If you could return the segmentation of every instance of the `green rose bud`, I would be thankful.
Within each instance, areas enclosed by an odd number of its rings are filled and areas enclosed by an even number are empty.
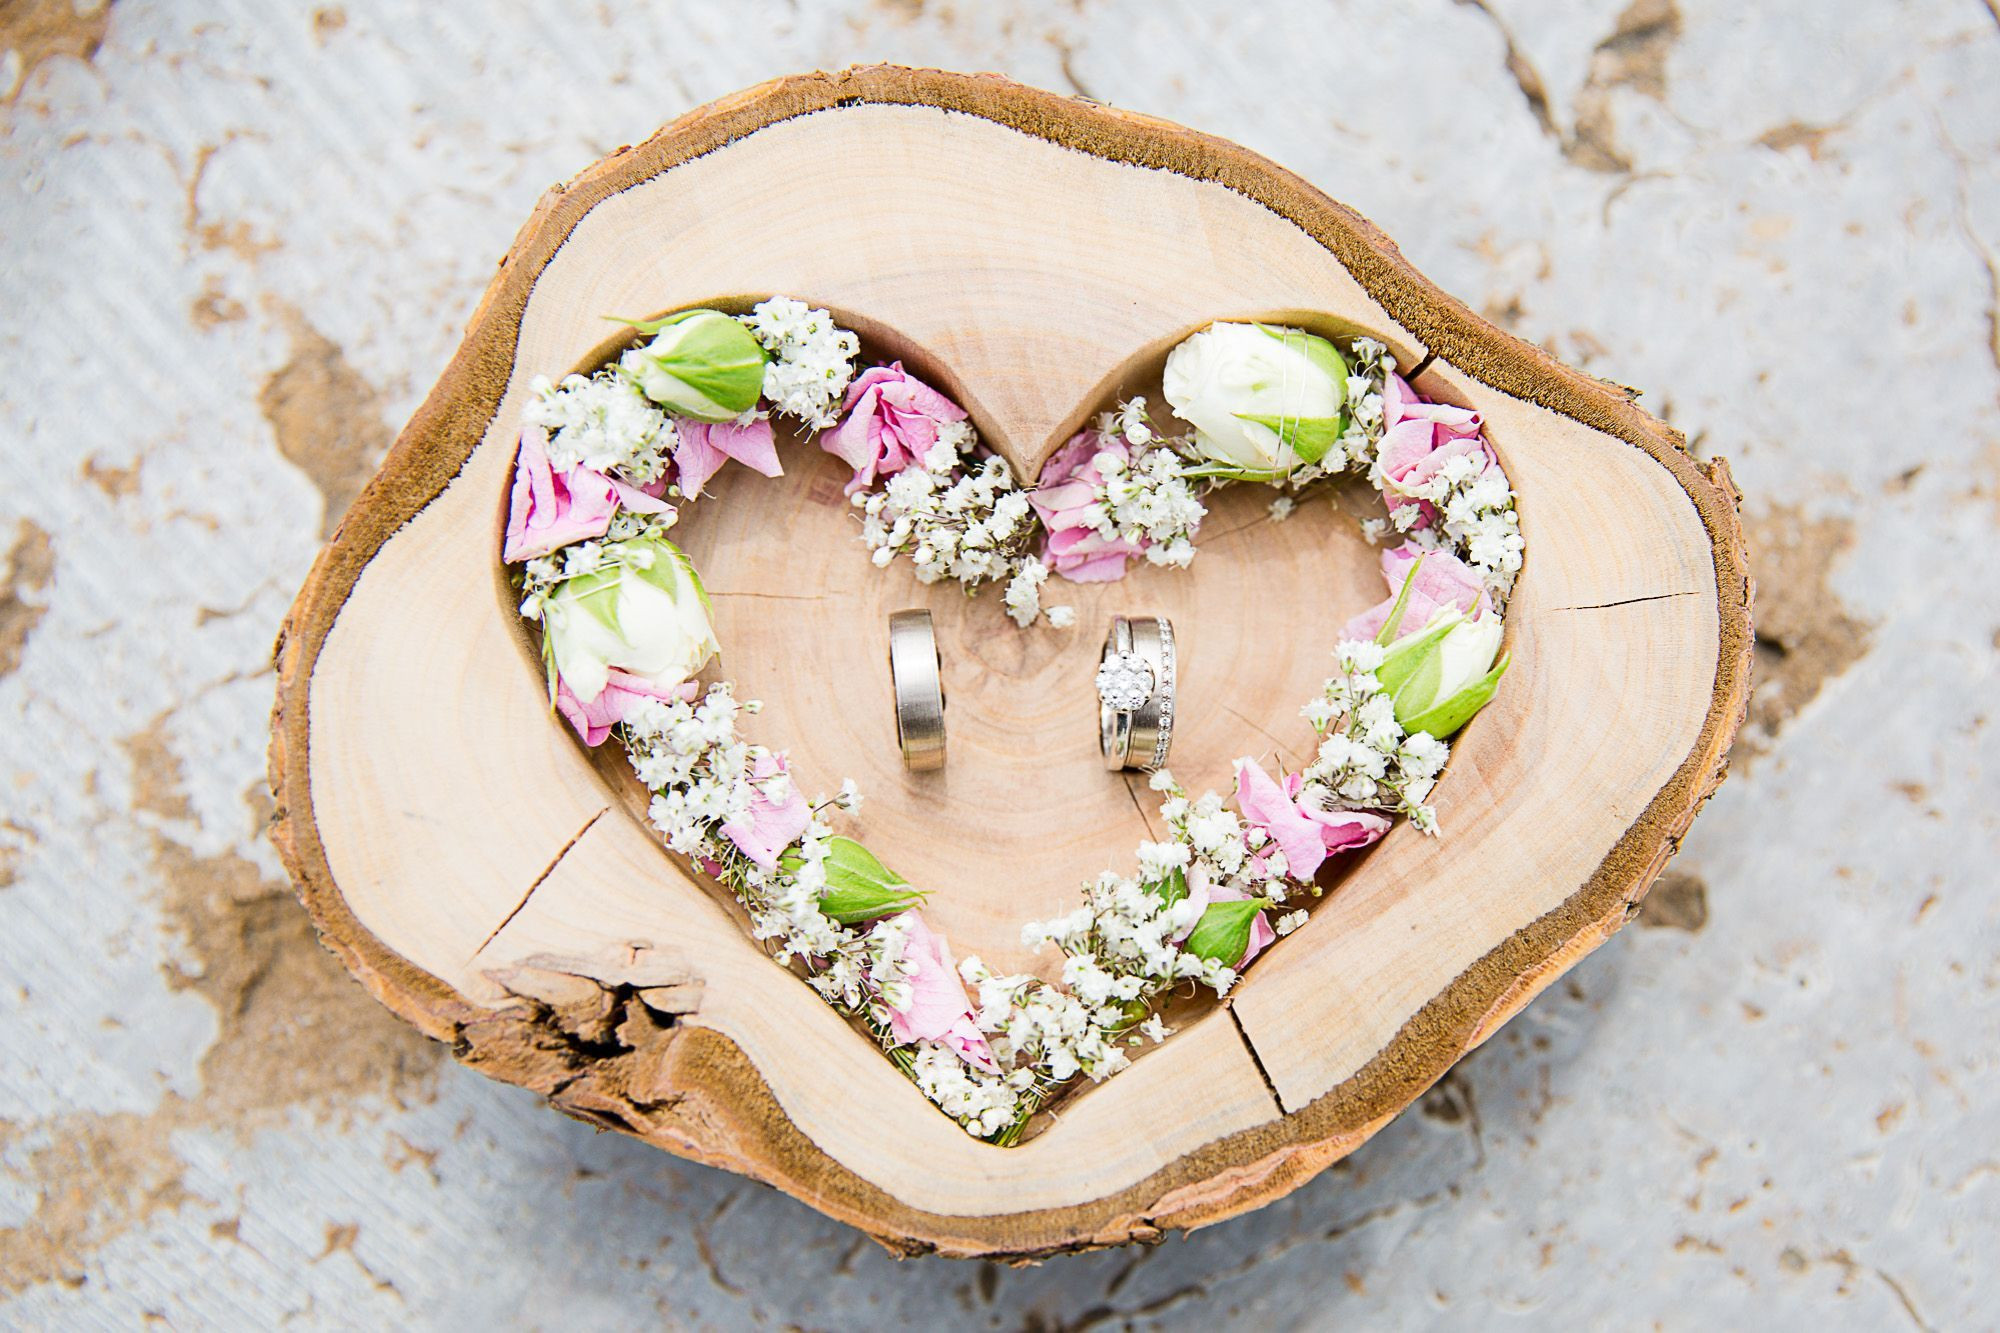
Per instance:
[[[543,601],[544,652],[552,673],[551,692],[558,674],[581,703],[590,703],[604,690],[612,667],[642,678],[664,691],[694,676],[720,648],[711,626],[708,599],[688,557],[670,542],[657,538],[635,538],[605,544],[598,569],[567,579],[552,589]]]
[[[1425,629],[1389,646],[1375,676],[1393,699],[1395,717],[1409,735],[1423,732],[1444,740],[1456,732],[1492,698],[1510,659],[1495,660],[1504,631],[1499,617],[1490,613],[1475,621],[1453,607],[1437,613]]]
[[[917,906],[927,896],[884,865],[858,842],[840,835],[829,840],[829,851],[824,863],[828,885],[818,900],[821,912],[841,925],[858,925]],[[803,864],[803,856],[796,850],[788,850],[779,858],[782,869],[794,874]]]
[[[757,405],[762,389],[767,355],[752,333],[738,320],[715,310],[696,309],[645,322],[629,322],[641,333],[655,336],[647,346],[624,352],[620,368],[650,398],[674,414],[706,422],[729,422]]]
[[[1271,905],[1268,899],[1253,899],[1210,903],[1182,946],[1194,956],[1235,968],[1248,950],[1253,926],[1259,912]]]

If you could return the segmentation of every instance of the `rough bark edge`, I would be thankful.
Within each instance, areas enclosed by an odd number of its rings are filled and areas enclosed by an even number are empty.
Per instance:
[[[565,1112],[768,1182],[871,1235],[897,1254],[939,1253],[1023,1260],[1137,1240],[1218,1221],[1283,1196],[1367,1139],[1554,978],[1625,922],[1726,772],[1728,749],[1749,701],[1752,591],[1733,483],[1720,459],[1704,467],[1688,457],[1681,435],[1635,407],[1631,390],[1583,375],[1484,321],[1423,278],[1375,226],[1280,167],[1236,145],[1159,120],[1025,87],[999,77],[878,66],[776,79],[691,112],[635,148],[623,148],[542,197],[468,324],[466,341],[315,564],[279,635],[270,773],[276,808],[271,834],[325,943],[377,998],[477,1069],[542,1091]],[[1331,251],[1378,303],[1430,350],[1494,390],[1546,407],[1647,452],[1691,496],[1711,541],[1718,594],[1719,660],[1711,705],[1693,750],[1588,881],[1561,905],[1490,951],[1420,1010],[1362,1070],[1297,1113],[1208,1144],[1115,1196],[1071,1207],[978,1218],[940,1216],[907,1207],[828,1157],[785,1116],[747,1056],[728,1038],[694,1025],[663,1024],[613,993],[619,1043],[580,1045],[555,1014],[531,1002],[496,1012],[476,1006],[372,937],[351,913],[332,878],[311,814],[307,708],[312,670],[326,635],[368,560],[455,477],[481,438],[507,385],[520,321],[533,283],[584,215],[601,200],[766,127],[801,115],[858,103],[923,104],[973,115],[1079,152],[1221,184],[1293,222]]]

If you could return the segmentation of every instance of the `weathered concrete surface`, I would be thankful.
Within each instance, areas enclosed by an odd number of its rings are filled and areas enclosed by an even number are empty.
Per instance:
[[[2000,507],[2000,18],[1981,0],[1885,5],[1847,0],[1189,6],[1159,3],[438,5],[382,0],[328,7],[12,0],[0,10],[0,910],[0,1321],[13,1326],[404,1326],[1216,1326],[1492,1326],[1515,1314],[1563,1326],[1953,1327],[1993,1322],[2000,1232],[2000,908],[1996,908],[2000,608],[1990,551]],[[1491,316],[1598,374],[1650,388],[1649,403],[1736,468],[1760,557],[1764,679],[1735,775],[1701,821],[1643,923],[1602,950],[1370,1147],[1278,1206],[1190,1238],[1023,1270],[891,1260],[773,1192],[590,1131],[449,1063],[374,1007],[316,948],[258,836],[270,638],[325,526],[440,368],[495,261],[543,187],[698,102],[777,73],[873,58],[1001,70],[1232,136],[1293,167],[1385,226],[1421,268]]]

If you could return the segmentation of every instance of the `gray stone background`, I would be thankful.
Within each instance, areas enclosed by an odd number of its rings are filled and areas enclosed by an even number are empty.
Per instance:
[[[1990,1327],[2000,1320],[2000,1070],[1994,529],[2000,517],[2000,17],[1990,0],[1459,0],[1377,4],[1035,0],[1031,3],[261,4],[0,0],[0,1169],[0,1323],[18,1327],[1023,1327]],[[1496,321],[1594,373],[1648,388],[1646,403],[1737,470],[1761,586],[1758,695],[1732,774],[1641,917],[1357,1155],[1267,1210],[1191,1236],[1019,1270],[933,1260],[904,1264],[774,1191],[588,1129],[458,1067],[376,1007],[317,947],[260,833],[272,635],[320,540],[445,362],[496,261],[543,188],[703,101],[779,73],[882,59],[990,70],[1174,119],[1262,150],[1380,223],[1423,271]]]

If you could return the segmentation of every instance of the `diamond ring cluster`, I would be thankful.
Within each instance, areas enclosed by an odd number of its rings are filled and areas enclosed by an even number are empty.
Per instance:
[[[1101,702],[1116,711],[1129,712],[1140,708],[1153,696],[1157,684],[1153,667],[1135,652],[1121,652],[1105,658],[1096,675],[1096,687]]]
[[[1163,766],[1171,743],[1176,675],[1176,656],[1172,625],[1162,617],[1113,617],[1095,680],[1100,706],[1100,745],[1107,769],[1153,771]]]

